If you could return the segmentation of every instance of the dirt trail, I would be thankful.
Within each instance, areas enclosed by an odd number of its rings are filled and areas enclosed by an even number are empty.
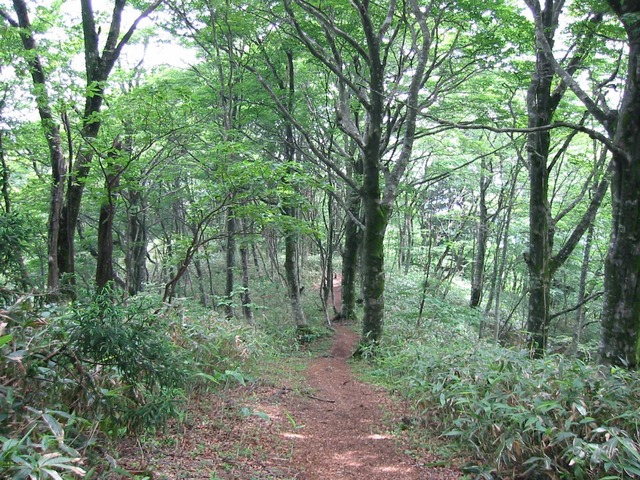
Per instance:
[[[340,324],[336,329],[330,354],[311,359],[304,373],[303,385],[288,385],[286,379],[270,382],[260,382],[228,391],[224,396],[210,396],[193,403],[189,411],[189,421],[172,426],[168,432],[159,434],[153,441],[143,443],[123,442],[120,451],[119,465],[132,472],[144,472],[154,479],[265,480],[273,479],[326,480],[364,479],[369,480],[454,480],[462,476],[455,468],[429,468],[424,465],[435,458],[421,458],[417,461],[403,452],[401,442],[387,428],[401,416],[397,403],[392,402],[383,391],[357,380],[352,374],[348,361],[358,339],[357,333]]]
[[[313,361],[305,374],[307,385],[313,389],[313,395],[302,399],[293,409],[304,426],[295,445],[292,463],[303,471],[298,477],[305,480],[324,479],[390,479],[425,478],[409,456],[398,454],[395,439],[383,430],[382,418],[385,401],[373,388],[353,378],[347,363],[358,336],[346,327],[338,326],[331,355],[325,358],[319,358]]]
[[[305,397],[288,400],[290,410],[296,421],[305,425],[299,431],[294,444],[292,464],[301,471],[296,478],[307,480],[330,479],[334,480],[351,479],[390,480],[399,479],[446,479],[459,478],[459,473],[449,469],[423,469],[409,456],[401,452],[397,439],[385,429],[383,415],[393,408],[385,393],[354,378],[347,363],[359,336],[345,326],[337,326],[333,347],[330,356],[314,359],[305,373],[306,381],[314,393]]]

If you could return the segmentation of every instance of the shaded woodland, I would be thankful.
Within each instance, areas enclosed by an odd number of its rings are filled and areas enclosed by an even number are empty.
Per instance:
[[[496,470],[519,470],[512,478],[638,478],[640,467],[637,370],[640,358],[640,1],[495,0],[490,2],[422,0],[276,1],[181,0],[74,2],[12,0],[0,2],[0,192],[0,433],[8,460],[25,451],[49,452],[39,434],[62,440],[63,427],[88,436],[78,416],[109,437],[158,428],[179,411],[177,397],[244,378],[242,363],[323,336],[336,321],[356,322],[361,336],[355,356],[369,360],[392,387],[405,392],[418,410],[414,427],[423,428],[425,412],[437,412],[440,433],[472,442],[479,465],[468,478],[498,478]],[[59,473],[82,475],[73,460],[84,456],[88,444],[69,442]]]

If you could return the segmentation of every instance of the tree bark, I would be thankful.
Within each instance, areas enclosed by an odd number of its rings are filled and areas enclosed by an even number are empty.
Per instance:
[[[241,271],[242,291],[241,297],[243,316],[248,325],[255,325],[253,309],[251,304],[250,285],[249,259],[248,240],[245,235],[239,248],[240,252]],[[241,230],[245,230],[241,226]]]
[[[229,319],[233,318],[234,314],[233,304],[234,282],[234,274],[236,266],[236,220],[234,214],[233,208],[229,207],[227,210],[227,223],[226,242],[225,289],[225,316]]]
[[[290,304],[292,309],[293,319],[297,329],[303,330],[309,326],[302,307],[299,267],[298,235],[296,231],[295,221],[297,217],[297,209],[290,205],[284,205],[283,210],[284,215],[290,218],[293,224],[287,225],[285,233],[285,261],[284,266]],[[293,126],[290,121],[285,122],[285,161],[290,165],[287,169],[287,174],[293,173],[292,166],[295,161],[295,143]],[[287,67],[288,81],[286,86],[287,90],[287,107],[289,112],[293,112],[295,89],[295,84],[293,54],[289,49],[287,53]],[[285,199],[285,203],[290,201],[293,199]]]
[[[127,278],[126,283],[129,294],[133,296],[142,291],[144,283],[148,279],[148,274],[146,266],[147,244],[146,205],[146,201],[140,190],[133,188],[128,191],[128,197],[129,205],[127,219],[127,252],[125,260]]]
[[[47,249],[48,261],[47,286],[50,293],[56,295],[60,287],[60,277],[58,253],[64,193],[64,179],[67,172],[66,160],[63,153],[62,144],[59,128],[53,117],[49,96],[46,75],[40,57],[36,52],[37,46],[33,35],[25,0],[14,0],[13,2],[18,21],[5,17],[13,27],[19,27],[21,40],[24,48],[28,53],[28,63],[34,87],[36,101],[41,123],[48,146],[51,169],[51,181]]]
[[[607,179],[601,180],[599,192],[591,201],[585,213],[557,254],[553,256],[555,225],[549,205],[549,171],[554,166],[548,164],[550,149],[550,130],[529,132],[527,145],[530,182],[529,217],[530,234],[529,249],[524,254],[529,273],[529,300],[527,326],[529,348],[533,356],[542,356],[546,348],[550,318],[550,287],[555,271],[564,264],[595,217],[607,186]],[[560,67],[553,54],[553,45],[555,33],[565,0],[545,0],[542,9],[539,0],[525,0],[533,14],[536,27],[536,67],[527,95],[528,125],[531,129],[550,125],[557,108],[567,89],[575,84],[571,76],[578,70],[589,50],[596,31],[596,26],[602,22],[602,14],[593,15],[590,19],[592,28],[580,38],[573,56],[567,63],[566,70]],[[561,82],[552,90],[555,75]],[[600,113],[589,111],[599,120]],[[561,148],[568,148],[568,142]],[[581,95],[575,92],[582,100]]]
[[[361,199],[359,193],[353,191],[349,193],[348,210],[346,217],[345,226],[344,244],[342,255],[342,278],[341,282],[342,298],[342,306],[340,314],[340,318],[346,321],[355,320],[357,315],[355,311],[357,295],[356,286],[356,281],[358,273],[358,260],[361,250],[362,236],[363,232],[359,225],[361,214]],[[356,177],[361,178],[362,174],[362,161],[359,157],[355,162],[353,170]]]
[[[119,185],[119,181],[122,170],[118,157],[123,154],[123,147],[119,139],[116,138],[113,143],[112,148],[108,155],[104,166],[106,198],[100,207],[97,241],[96,285],[97,291],[100,292],[104,290],[107,285],[115,280],[115,275],[113,263],[113,226],[116,208],[115,203],[115,191]]]
[[[614,170],[611,184],[612,200],[612,228],[608,253],[606,258],[604,283],[605,293],[601,320],[602,334],[600,357],[602,362],[634,369],[640,367],[640,153],[640,0],[631,1],[609,0],[610,5],[624,26],[628,38],[629,54],[626,83],[614,137],[614,145],[619,149],[613,154]]]
[[[592,224],[588,230],[585,242],[581,270],[577,302],[579,306],[576,312],[576,320],[569,353],[572,356],[576,356],[578,350],[585,321],[584,308],[583,302],[584,302],[586,291],[586,285],[590,261],[590,257],[594,233],[594,227]]]
[[[477,220],[476,249],[473,265],[473,270],[471,286],[470,307],[478,307],[482,300],[487,239],[488,235],[488,213],[486,199],[486,194],[492,178],[487,178],[487,166],[484,156],[481,163],[480,182],[479,215]]]
[[[75,283],[75,236],[85,184],[89,174],[94,154],[91,144],[97,137],[102,124],[99,115],[103,104],[105,87],[111,71],[123,48],[129,41],[135,31],[140,20],[146,17],[160,5],[161,0],[156,0],[142,12],[127,31],[121,36],[121,22],[126,0],[115,0],[108,33],[101,54],[99,48],[99,33],[96,23],[91,0],[81,0],[86,77],[86,86],[88,93],[86,97],[82,120],[82,127],[80,133],[84,143],[79,149],[73,165],[69,170],[67,185],[60,221],[57,261],[59,276],[66,275],[65,280],[71,288]]]

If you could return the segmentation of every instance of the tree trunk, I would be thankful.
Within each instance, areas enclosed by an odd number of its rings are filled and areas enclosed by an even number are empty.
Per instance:
[[[308,325],[302,306],[301,299],[301,290],[299,270],[299,261],[298,236],[296,232],[296,228],[295,224],[286,225],[285,240],[285,273],[289,298],[292,310],[293,318],[297,329],[304,330]],[[287,50],[287,66],[288,82],[287,87],[287,106],[289,111],[293,112],[295,89],[293,53]],[[294,140],[293,125],[287,120],[285,128],[285,159],[291,166],[295,161],[295,144]],[[297,210],[294,206],[283,206],[283,213],[287,216],[291,218],[294,224],[297,218]],[[287,174],[293,174],[293,170],[287,167]]]
[[[227,223],[226,246],[226,263],[225,270],[226,274],[225,291],[225,316],[229,319],[233,318],[234,313],[233,304],[234,280],[234,273],[236,265],[236,221],[233,210],[230,206],[227,210]]]
[[[476,250],[473,265],[473,270],[471,288],[470,307],[477,307],[481,304],[483,289],[485,261],[488,232],[488,214],[486,200],[486,194],[492,178],[486,178],[486,161],[484,156],[481,163],[480,182],[479,215],[477,223]]]
[[[550,146],[550,131],[538,131],[529,134],[527,146],[529,169],[530,192],[529,203],[529,249],[525,254],[525,258],[529,273],[529,302],[527,328],[529,335],[528,343],[534,356],[541,356],[544,352],[547,340],[547,331],[549,316],[549,302],[551,243],[550,229],[552,225],[548,199],[548,173],[547,162]],[[529,129],[549,125],[553,114],[553,109],[550,101],[554,70],[543,51],[537,51],[535,71],[527,94],[528,122]],[[548,5],[542,15],[549,43],[553,42],[553,36],[557,25],[553,22],[552,5]]]
[[[611,185],[612,199],[612,229],[608,253],[606,258],[604,283],[605,293],[601,320],[602,334],[600,357],[602,362],[634,369],[640,367],[640,165],[640,1],[622,2],[618,0],[608,0],[624,26],[629,40],[629,59],[626,84],[615,133],[614,144],[618,149],[613,155],[614,169]]]
[[[344,245],[342,255],[342,278],[341,282],[342,296],[342,306],[340,314],[340,318],[345,321],[356,320],[356,315],[355,311],[357,294],[356,287],[356,280],[358,273],[358,261],[363,232],[358,224],[361,217],[361,199],[358,191],[349,193],[348,210],[345,222],[345,226]],[[359,178],[362,173],[362,162],[360,158],[355,162],[354,169],[355,173]]]
[[[297,234],[290,232],[285,235],[285,260],[284,264],[289,298],[293,316],[294,323],[298,329],[305,329],[308,325],[302,306],[301,299],[301,287],[299,281],[299,259],[297,241]],[[287,208],[287,215],[295,219],[295,210]]]
[[[240,246],[240,256],[242,276],[242,288],[243,286],[241,297],[243,316],[248,325],[252,325],[255,323],[253,309],[251,305],[250,286],[249,261],[248,240],[245,236]]]
[[[576,320],[569,353],[572,356],[576,356],[580,342],[582,331],[584,328],[585,317],[584,312],[584,307],[583,303],[585,298],[587,278],[589,267],[591,250],[594,232],[594,227],[592,224],[588,230],[585,242],[583,256],[577,302],[579,306],[576,312]]]
[[[64,178],[67,172],[66,161],[63,154],[61,138],[59,129],[53,117],[50,100],[48,95],[46,75],[39,56],[36,51],[36,42],[31,31],[31,25],[25,0],[14,0],[13,2],[18,21],[7,19],[12,26],[20,28],[20,37],[24,48],[28,53],[28,64],[36,94],[36,101],[38,110],[48,147],[51,166],[51,180],[50,201],[48,223],[48,239],[47,243],[48,263],[47,286],[50,293],[57,294],[60,286],[60,272],[58,268],[58,253],[64,193]]]
[[[85,184],[89,174],[94,152],[91,144],[97,137],[102,124],[99,114],[104,100],[104,90],[111,71],[123,48],[127,44],[137,27],[139,21],[147,16],[159,6],[160,0],[154,1],[134,22],[124,36],[120,33],[123,12],[127,2],[123,0],[115,2],[108,33],[100,54],[99,32],[96,24],[91,0],[81,0],[86,77],[86,88],[89,93],[86,97],[80,133],[84,143],[79,149],[73,165],[68,174],[66,195],[60,218],[59,241],[57,247],[57,262],[59,276],[66,275],[65,281],[71,288],[75,283],[75,236]],[[73,296],[72,288],[68,292]]]
[[[122,168],[119,164],[118,158],[123,152],[123,146],[117,138],[113,142],[112,149],[107,157],[103,170],[105,173],[105,182],[106,198],[100,208],[98,228],[97,243],[96,286],[98,292],[102,291],[109,283],[115,281],[115,275],[113,263],[113,226],[115,214],[115,191],[118,186]]]
[[[146,201],[141,192],[135,188],[130,190],[128,194],[129,206],[127,220],[127,254],[125,259],[127,280],[127,287],[129,294],[133,296],[142,291],[144,282],[148,279],[148,274],[146,266],[147,244],[146,207]]]

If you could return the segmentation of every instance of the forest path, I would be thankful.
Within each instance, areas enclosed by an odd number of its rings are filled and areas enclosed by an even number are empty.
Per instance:
[[[454,480],[462,476],[458,469],[447,467],[427,467],[437,459],[424,453],[418,460],[403,452],[402,442],[392,430],[402,416],[401,407],[382,390],[358,380],[352,373],[349,361],[359,336],[347,326],[337,325],[330,350],[301,362],[300,358],[285,359],[279,367],[281,374],[276,380],[260,381],[192,402],[187,420],[146,441],[121,445],[119,463],[131,472],[142,473],[154,479],[265,480],[271,479],[326,480],[366,479],[371,480]],[[286,371],[296,372],[290,379]]]
[[[359,479],[381,480],[410,479],[443,479],[459,478],[459,473],[449,469],[420,467],[414,459],[402,452],[398,439],[389,431],[383,417],[387,415],[393,415],[395,407],[384,392],[355,378],[348,363],[359,336],[346,326],[337,325],[331,354],[313,359],[305,373],[306,384],[314,393],[290,399],[288,408],[296,423],[303,424],[294,444],[292,462],[300,471],[296,478],[307,480],[332,479],[336,480]]]

